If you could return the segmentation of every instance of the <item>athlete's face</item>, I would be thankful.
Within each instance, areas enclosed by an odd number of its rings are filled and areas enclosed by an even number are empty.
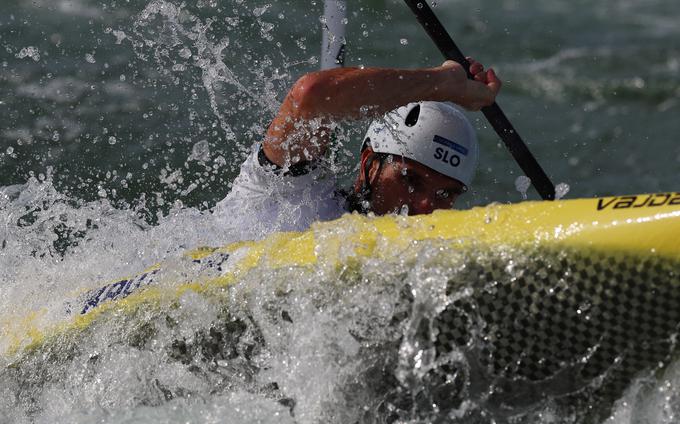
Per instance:
[[[437,172],[417,162],[395,156],[391,162],[385,161],[382,166],[378,167],[378,160],[374,161],[369,177],[371,181],[372,192],[371,201],[371,210],[377,214],[400,213],[406,207],[409,215],[428,214],[437,209],[451,209],[456,199],[464,190],[464,185],[458,181]]]

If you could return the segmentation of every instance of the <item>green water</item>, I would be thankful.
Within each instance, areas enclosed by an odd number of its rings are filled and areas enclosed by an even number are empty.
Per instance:
[[[75,199],[92,199],[104,195],[121,205],[145,203],[152,213],[161,205],[180,201],[189,206],[209,207],[226,194],[247,148],[260,138],[290,84],[303,73],[317,69],[321,2],[200,2],[183,8],[183,14],[199,20],[171,23],[160,14],[141,20],[140,13],[151,1],[70,1],[4,1],[0,27],[1,66],[0,79],[0,185],[19,184],[50,169],[57,187]],[[450,1],[437,4],[435,9],[464,52],[497,69],[505,84],[498,101],[555,183],[566,182],[571,188],[569,197],[677,190],[680,183],[680,148],[676,141],[679,87],[678,6],[668,1],[606,1],[595,4],[586,1],[476,2]],[[411,67],[438,65],[442,59],[405,6],[398,2],[366,1],[350,4],[348,65]],[[462,201],[462,207],[494,201],[515,201],[522,198],[513,184],[520,171],[479,114],[474,114],[484,148],[473,195]],[[205,72],[221,61],[239,85],[213,79]],[[205,139],[209,146],[208,161],[188,160],[195,144]],[[361,139],[362,123],[350,130],[351,140]],[[210,48],[227,39],[229,45],[217,55]],[[20,54],[27,46],[36,48],[39,56]],[[201,52],[200,33],[209,49]],[[351,174],[350,160],[340,168]],[[346,143],[350,153],[357,146]]]

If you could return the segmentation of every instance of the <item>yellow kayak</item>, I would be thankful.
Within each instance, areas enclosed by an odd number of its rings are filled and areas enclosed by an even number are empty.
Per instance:
[[[66,305],[70,318],[56,325],[45,325],[38,310],[23,317],[0,317],[4,355],[19,355],[39,349],[61,335],[77,333],[110,314],[123,314],[143,308],[163,307],[190,290],[217,299],[252,271],[267,269],[303,270],[323,269],[340,276],[361,275],[363,263],[416,264],[424,249],[437,249],[435,265],[451,273],[444,307],[433,315],[434,335],[432,340],[438,356],[461,349],[474,355],[484,371],[478,378],[494,381],[497,387],[510,380],[517,397],[522,396],[522,382],[531,383],[532,389],[557,382],[569,394],[600,378],[597,390],[615,395],[639,372],[663,366],[675,352],[675,338],[680,320],[680,193],[647,194],[549,202],[527,202],[510,205],[495,204],[464,211],[437,211],[431,215],[411,217],[396,216],[370,217],[349,214],[336,221],[317,223],[305,232],[277,233],[259,241],[240,242],[221,247],[205,247],[186,252],[182,259],[159,264],[148,270],[74,296]],[[472,290],[462,294],[456,291],[460,281],[475,281]],[[352,284],[366,284],[359,276]]]

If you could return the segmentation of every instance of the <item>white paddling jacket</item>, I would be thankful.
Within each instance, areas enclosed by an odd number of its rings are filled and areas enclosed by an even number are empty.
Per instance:
[[[227,226],[231,226],[243,237],[250,239],[260,239],[271,233],[281,231],[301,231],[307,229],[313,222],[330,220],[338,218],[346,211],[344,206],[346,201],[337,189],[335,176],[322,162],[311,166],[300,164],[284,169],[272,163],[264,154],[261,144],[257,143],[251,153],[243,164],[229,194],[216,205],[215,213]]]

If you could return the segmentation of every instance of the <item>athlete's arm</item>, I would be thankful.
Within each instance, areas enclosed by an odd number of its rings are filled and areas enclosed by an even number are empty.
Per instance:
[[[462,66],[449,60],[440,67],[410,70],[385,68],[340,68],[306,74],[296,82],[286,97],[277,115],[269,126],[263,145],[264,152],[268,159],[279,166],[292,165],[301,161],[312,161],[323,155],[330,139],[330,131],[327,126],[330,120],[355,119],[367,116],[378,116],[411,102],[426,100],[435,101],[452,101],[469,110],[478,110],[482,107],[493,103],[502,84],[492,69],[485,71],[481,64],[471,59],[471,71],[476,80],[469,80]]]

